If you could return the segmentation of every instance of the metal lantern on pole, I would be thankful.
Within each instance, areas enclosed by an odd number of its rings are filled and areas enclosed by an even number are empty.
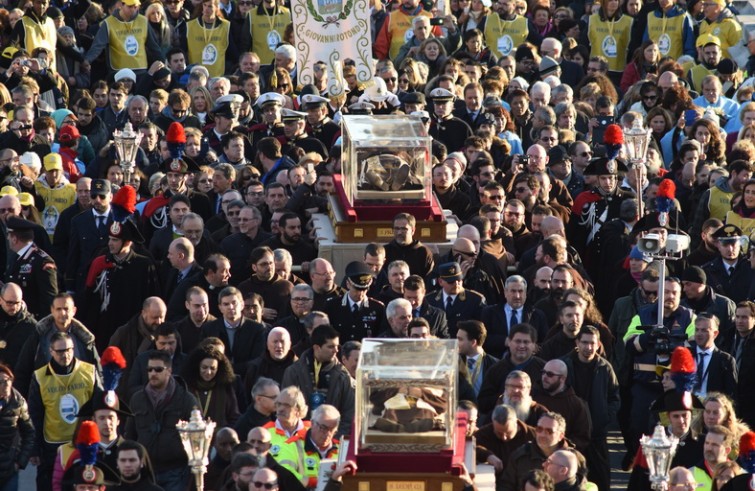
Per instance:
[[[200,410],[195,408],[191,413],[191,417],[188,422],[181,420],[177,423],[176,427],[180,435],[192,472],[195,476],[197,491],[203,491],[204,481],[204,475],[207,471],[208,459],[208,455],[216,423],[208,419],[203,421]]]
[[[671,462],[675,454],[679,440],[674,436],[667,436],[663,426],[659,423],[655,428],[652,437],[645,435],[640,439],[643,453],[648,465],[651,488],[658,491],[666,491],[669,487],[669,473],[671,466]]]
[[[623,129],[624,137],[624,144],[625,152],[636,175],[636,192],[638,203],[638,216],[641,218],[644,214],[643,210],[642,189],[642,181],[641,166],[645,165],[647,152],[651,137],[651,130],[643,128],[641,119],[635,119],[631,129]]]
[[[134,131],[130,122],[127,122],[123,130],[115,130],[113,133],[114,144],[119,158],[119,164],[124,174],[124,184],[128,184],[132,182],[132,178],[136,168],[135,162],[142,136],[141,132]]]

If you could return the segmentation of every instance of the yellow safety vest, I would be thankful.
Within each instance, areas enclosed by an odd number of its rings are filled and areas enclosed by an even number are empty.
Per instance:
[[[609,70],[619,72],[625,70],[626,66],[627,51],[631,33],[632,19],[629,15],[622,15],[617,21],[607,21],[601,19],[600,14],[597,13],[590,16],[589,23],[588,37],[591,45],[591,56],[603,56],[608,60]]]
[[[688,469],[692,471],[695,481],[701,489],[712,489],[711,487],[713,483],[711,476],[703,469],[696,466]]]
[[[752,236],[753,233],[755,233],[755,218],[746,218],[739,215],[733,211],[729,211],[726,215],[725,223],[735,225],[740,228],[745,236]]]
[[[692,89],[697,91],[701,91],[702,87],[702,81],[706,76],[711,75],[715,75],[717,72],[707,69],[703,64],[696,64],[689,69],[689,78],[692,85]]]
[[[391,60],[395,59],[403,45],[408,42],[413,34],[413,29],[410,36],[409,30],[412,28],[413,19],[417,16],[424,16],[430,18],[433,16],[422,8],[416,16],[408,15],[399,8],[389,14],[387,21],[389,23],[388,27],[388,31],[390,39],[389,56]]]
[[[34,372],[34,376],[40,387],[40,394],[44,410],[43,434],[46,442],[51,443],[60,443],[70,441],[73,437],[77,415],[81,406],[90,399],[93,393],[95,382],[95,367],[91,364],[75,359],[73,369],[70,374],[64,375],[55,374],[49,364],[38,369]]]
[[[25,49],[31,54],[35,48],[43,47],[48,50],[49,69],[55,71],[55,59],[57,39],[57,31],[55,27],[54,22],[51,18],[46,17],[44,23],[40,24],[32,18],[25,14],[21,20],[24,27],[24,39]]]
[[[52,189],[44,184],[40,181],[35,181],[35,190],[38,196],[42,197],[45,203],[45,207],[41,214],[42,215],[43,225],[49,236],[52,239],[61,213],[75,202],[76,198],[76,187],[72,184],[65,184]]]
[[[484,32],[485,42],[489,49],[499,58],[506,55],[511,54],[514,49],[526,41],[529,32],[527,19],[517,14],[513,20],[502,20],[496,12],[488,15]]]
[[[223,19],[218,19],[221,23],[210,29],[205,28],[200,22],[200,17],[187,23],[187,34],[188,56],[190,64],[201,64],[207,68],[211,77],[216,77],[223,76],[225,72],[225,57],[230,41],[230,22]]]
[[[139,14],[131,22],[124,22],[113,16],[108,16],[104,21],[108,27],[109,45],[109,60],[112,71],[127,68],[134,70],[148,69],[148,59],[146,49],[149,25],[146,16]]]
[[[291,15],[289,9],[281,6],[277,6],[274,15],[260,14],[257,8],[250,10],[247,15],[250,16],[250,26],[252,41],[252,51],[258,54],[262,64],[268,64],[274,62],[274,50],[283,39],[283,35],[286,27],[291,21]]]
[[[276,459],[278,463],[293,473],[307,489],[313,489],[317,488],[320,462],[322,458],[319,452],[315,450],[308,451],[305,447],[306,437],[308,430],[301,430],[284,443]],[[337,459],[339,450],[338,442],[334,440],[333,445],[325,457],[327,459]]]
[[[654,11],[648,14],[647,26],[649,38],[658,44],[662,56],[669,56],[674,59],[678,59],[683,53],[683,31],[685,15],[678,15],[674,17],[669,17],[663,16],[659,18]]]
[[[267,429],[271,437],[271,445],[269,453],[276,459],[282,447],[288,439],[290,437],[286,433],[275,426],[275,422],[269,422],[262,427]],[[311,425],[310,421],[301,420],[305,429],[309,429]]]
[[[709,208],[710,214],[709,218],[717,218],[723,221],[725,219],[727,212],[731,211],[731,199],[734,193],[722,191],[718,186],[713,186],[710,190]]]
[[[731,58],[729,51],[731,47],[737,45],[742,36],[742,27],[737,21],[731,18],[726,18],[711,24],[705,20],[699,24],[699,36],[710,34],[719,38],[721,44],[722,56],[726,58]]]

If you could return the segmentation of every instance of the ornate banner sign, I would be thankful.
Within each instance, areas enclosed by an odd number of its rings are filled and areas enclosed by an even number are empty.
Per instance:
[[[334,96],[342,94],[345,89],[342,71],[343,60],[349,59],[355,62],[358,83],[366,83],[372,79],[372,49],[369,6],[367,0],[291,0],[291,8],[295,30],[295,46],[297,50],[297,62],[298,80],[300,84],[311,84],[314,80],[314,64],[320,60],[327,65],[329,95]]]

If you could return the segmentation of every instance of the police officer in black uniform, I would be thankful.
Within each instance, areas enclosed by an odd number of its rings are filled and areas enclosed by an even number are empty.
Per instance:
[[[321,141],[327,149],[331,148],[340,134],[340,126],[333,121],[328,115],[329,107],[329,101],[327,98],[313,94],[306,94],[301,97],[302,109],[307,112],[307,132],[315,138]]]
[[[443,143],[446,147],[449,153],[459,151],[463,148],[465,140],[473,134],[472,130],[467,123],[458,118],[453,116],[452,112],[454,107],[453,102],[456,96],[451,92],[442,88],[436,88],[431,91],[429,96],[433,104],[432,120],[429,132],[432,137]]]
[[[367,292],[373,280],[373,272],[363,261],[353,261],[348,264],[345,271],[345,276],[347,280],[347,293],[341,297],[332,297],[327,300],[325,308],[332,325],[339,333],[342,342],[353,340],[361,341],[363,338],[376,336],[382,329],[385,319],[385,306],[380,302],[367,296]]]
[[[282,147],[282,153],[292,158],[293,160],[298,161],[295,157],[295,151],[297,147],[302,149],[306,153],[313,152],[319,154],[326,161],[328,157],[328,149],[319,138],[310,137],[306,130],[306,123],[307,113],[285,108],[281,110],[284,132],[285,142]]]
[[[57,269],[54,259],[34,244],[34,232],[35,224],[22,218],[11,216],[6,221],[8,232],[9,247],[17,256],[6,274],[5,281],[18,284],[23,291],[28,311],[39,319],[49,314],[51,304],[54,297],[58,292],[57,283]]]
[[[479,320],[482,309],[486,304],[485,298],[479,293],[473,290],[465,289],[462,284],[463,276],[460,264],[455,262],[441,264],[438,268],[438,283],[442,288],[426,298],[429,304],[445,311],[448,323],[449,338],[455,339],[457,331],[456,325],[459,320]]]
[[[708,283],[716,293],[730,298],[736,303],[746,300],[751,287],[755,279],[755,273],[748,260],[742,252],[743,231],[732,223],[719,228],[712,236],[716,241],[719,257],[702,266],[708,278]]]
[[[275,92],[268,92],[263,94],[257,99],[256,104],[261,112],[262,122],[249,127],[250,138],[253,150],[256,154],[256,147],[260,139],[267,137],[280,137],[284,135],[283,126],[281,119],[281,109],[285,101],[285,97]]]

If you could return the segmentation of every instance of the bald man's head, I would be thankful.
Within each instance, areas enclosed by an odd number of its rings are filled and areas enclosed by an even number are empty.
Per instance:
[[[475,248],[475,252],[479,253],[480,248],[480,244],[481,238],[479,230],[475,226],[468,224],[466,224],[461,226],[458,232],[457,237],[467,239],[472,242]]]
[[[19,216],[21,212],[21,207],[20,202],[16,196],[7,195],[0,198],[0,219],[1,223],[6,223],[8,216]]]

